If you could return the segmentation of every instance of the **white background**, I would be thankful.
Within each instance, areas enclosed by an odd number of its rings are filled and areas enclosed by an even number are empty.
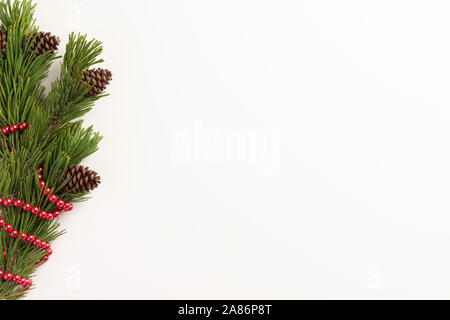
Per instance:
[[[69,232],[54,243],[54,253],[49,263],[40,269],[31,299],[260,299],[371,298],[450,298],[450,127],[450,36],[449,1],[394,0],[368,1],[169,0],[147,1],[74,0],[67,1],[38,0],[37,16],[40,29],[58,34],[65,44],[72,29],[103,40],[105,64],[115,75],[107,97],[86,117],[105,137],[100,151],[85,162],[102,174],[103,183],[90,202],[77,206],[73,213],[64,216],[61,223]]]

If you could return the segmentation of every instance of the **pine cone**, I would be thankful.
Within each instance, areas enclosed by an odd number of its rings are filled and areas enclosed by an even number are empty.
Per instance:
[[[70,176],[71,178],[65,187],[63,192],[74,194],[78,194],[87,193],[96,189],[101,183],[101,179],[99,175],[95,172],[86,167],[79,165],[73,165],[68,168],[66,174],[66,178]]]
[[[101,94],[106,88],[109,84],[112,79],[112,75],[111,71],[105,69],[97,68],[98,69],[86,70],[83,74],[82,80],[86,85],[91,86],[91,89],[87,95],[87,97]]]
[[[60,39],[57,37],[48,32],[47,33],[43,32],[37,32],[39,33],[33,35],[33,41],[30,48],[30,53],[31,53],[35,52],[36,56],[37,57],[50,51],[53,55],[58,49],[58,47],[60,43]]]
[[[7,50],[7,31],[2,29],[1,31],[0,29],[0,48],[2,55],[2,56],[5,60],[6,56]]]

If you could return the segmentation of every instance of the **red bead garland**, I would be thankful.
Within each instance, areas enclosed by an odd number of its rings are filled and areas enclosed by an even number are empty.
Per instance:
[[[13,125],[3,127],[2,130],[1,130],[4,135],[9,135],[10,133],[14,133],[20,131],[18,130],[22,131],[26,130],[29,126],[28,123],[24,122],[23,122],[19,125],[15,124],[11,124]]]
[[[23,277],[17,274],[15,275],[11,274],[13,273],[2,271],[4,270],[0,270],[0,278],[2,278],[6,281],[12,281],[21,285],[24,287],[28,287],[32,286],[33,283],[31,279]]]
[[[30,243],[33,243],[34,246],[39,247],[44,250],[46,250],[47,255],[45,256],[50,256],[53,252],[51,249],[51,244],[38,238],[37,238],[33,235],[32,234],[28,235],[24,232],[20,233],[19,232],[18,230],[13,230],[13,226],[12,225],[7,223],[4,219],[0,219],[0,231],[4,226],[4,230],[9,233],[11,237],[16,238],[20,237],[21,241],[26,241]],[[38,261],[39,262],[43,260]]]
[[[39,215],[40,218],[49,220],[50,221],[60,216],[62,211],[73,211],[73,204],[70,203],[58,198],[57,194],[52,194],[53,190],[47,186],[46,182],[43,179],[43,168],[38,168],[40,185],[44,190],[45,195],[49,197],[49,201],[57,206],[60,209],[51,213],[41,210],[37,206],[33,206],[29,203],[25,203],[22,199],[16,199],[14,200],[9,197],[5,199],[0,198],[0,206],[11,207],[22,208],[25,212],[29,212],[33,215]],[[21,233],[3,219],[0,218],[0,230],[4,229],[13,238],[18,238],[22,241],[30,243],[46,251],[46,255],[35,264],[39,264],[48,261],[53,252],[51,248],[51,244],[38,238],[31,234]],[[33,283],[31,279],[0,270],[0,278],[2,278],[6,281],[12,281],[21,285],[25,288],[32,286]],[[14,124],[1,130],[4,135],[16,132],[20,130],[25,130],[29,127],[27,123],[24,122],[19,125]],[[7,255],[4,250],[4,255]]]
[[[56,211],[48,213],[36,206],[31,207],[31,204],[25,203],[20,199],[15,199],[14,201],[10,198],[2,199],[0,196],[0,206],[3,205],[6,207],[9,207],[13,205],[18,208],[21,207],[24,211],[29,212],[33,215],[38,215],[42,219],[46,219],[50,221],[54,219],[59,217],[62,211],[68,212],[73,210],[73,205],[60,199],[58,199],[56,195],[52,195],[49,200],[57,205],[60,209]]]
[[[74,210],[73,209],[73,204],[72,204],[61,199],[59,199],[57,195],[52,193],[53,189],[47,186],[47,182],[43,180],[43,168],[39,167],[37,171],[38,171],[39,177],[39,181],[42,189],[46,188],[44,192],[46,196],[49,196],[49,200],[51,203],[55,203],[58,208],[62,211],[66,211],[66,212]],[[43,215],[43,219],[47,219],[51,220],[60,216],[61,212],[59,211],[55,211],[55,212],[48,214]],[[34,213],[34,214],[38,214],[39,212],[38,213]]]
[[[31,214],[36,216],[37,215],[42,219],[46,219],[50,221],[54,219],[59,217],[62,211],[68,212],[73,210],[73,204],[72,204],[61,199],[59,199],[57,195],[52,193],[54,189],[47,187],[47,183],[43,179],[43,167],[38,168],[40,186],[43,190],[45,188],[44,194],[48,196],[51,203],[55,203],[59,210],[52,212],[48,213],[36,206],[32,207],[30,203],[25,203],[20,199],[15,199],[14,201],[10,198],[2,199],[0,196],[0,206],[3,205],[9,207],[13,205],[16,207],[21,207],[25,212],[31,211]],[[27,126],[25,123],[22,127],[26,128]],[[11,128],[8,129],[11,130]]]

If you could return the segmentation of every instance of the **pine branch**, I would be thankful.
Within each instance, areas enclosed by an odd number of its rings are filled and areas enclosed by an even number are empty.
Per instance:
[[[98,145],[102,138],[92,127],[83,128],[83,121],[77,120],[91,110],[95,102],[106,95],[100,93],[109,81],[110,73],[105,71],[96,71],[102,77],[107,76],[100,86],[93,90],[92,83],[86,81],[85,71],[94,65],[104,61],[98,58],[102,51],[101,42],[94,40],[88,41],[87,36],[71,34],[61,65],[61,76],[53,82],[49,94],[45,96],[42,81],[47,78],[50,66],[59,57],[53,54],[57,40],[48,34],[39,33],[33,16],[35,7],[30,0],[0,1],[0,28],[5,36],[5,49],[0,56],[0,129],[24,122],[30,125],[22,132],[12,131],[6,135],[0,133],[0,218],[0,254],[0,271],[28,278],[33,276],[48,253],[32,241],[38,238],[50,243],[61,236],[59,219],[44,220],[41,216],[28,213],[21,205],[2,206],[3,199],[21,200],[46,212],[54,212],[58,207],[41,186],[37,168],[43,167],[42,175],[53,193],[57,193],[59,198],[70,202],[86,200],[86,194],[70,194],[65,186],[71,178],[65,173],[70,165],[78,164],[98,149]],[[25,296],[31,289],[9,279],[0,277],[0,299],[14,300]],[[42,40],[51,41],[52,50],[45,50],[40,46]],[[8,231],[3,224],[9,223]],[[88,92],[95,92],[94,96]],[[15,228],[13,233],[10,228]]]
[[[17,1],[11,2],[11,0],[7,0],[0,3],[0,21],[4,29],[8,30],[13,29],[21,30],[24,34],[28,33],[35,25],[34,13],[36,5],[32,4],[31,0]]]

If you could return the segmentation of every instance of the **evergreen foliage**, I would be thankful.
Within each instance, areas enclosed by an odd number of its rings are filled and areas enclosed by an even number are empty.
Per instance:
[[[27,122],[29,126],[27,130],[6,135],[0,133],[0,198],[21,199],[48,212],[57,210],[55,203],[51,203],[41,187],[37,169],[42,166],[44,179],[58,197],[65,201],[76,202],[86,200],[86,194],[74,194],[64,193],[65,186],[70,179],[66,174],[68,166],[80,164],[84,159],[98,150],[98,145],[102,138],[92,127],[84,129],[81,117],[91,110],[97,100],[105,96],[104,94],[89,96],[91,85],[82,81],[84,71],[103,61],[99,57],[102,52],[102,43],[95,40],[89,41],[85,35],[71,34],[61,64],[61,75],[52,83],[50,91],[46,94],[42,81],[47,78],[50,66],[61,57],[48,52],[38,56],[29,49],[33,46],[34,37],[39,31],[35,23],[34,16],[35,5],[30,0],[0,1],[0,15],[1,29],[7,32],[6,56],[0,59],[0,128]],[[0,270],[32,279],[41,263],[35,264],[46,255],[43,250],[26,241],[22,241],[19,237],[14,238],[1,227],[0,234]],[[31,234],[48,242],[52,242],[64,233],[60,228],[59,218],[48,221],[14,206],[8,207],[0,206],[0,217],[12,225],[21,233]],[[0,282],[0,299],[18,299],[27,294],[32,287],[26,288],[12,281],[7,281],[2,278]]]

